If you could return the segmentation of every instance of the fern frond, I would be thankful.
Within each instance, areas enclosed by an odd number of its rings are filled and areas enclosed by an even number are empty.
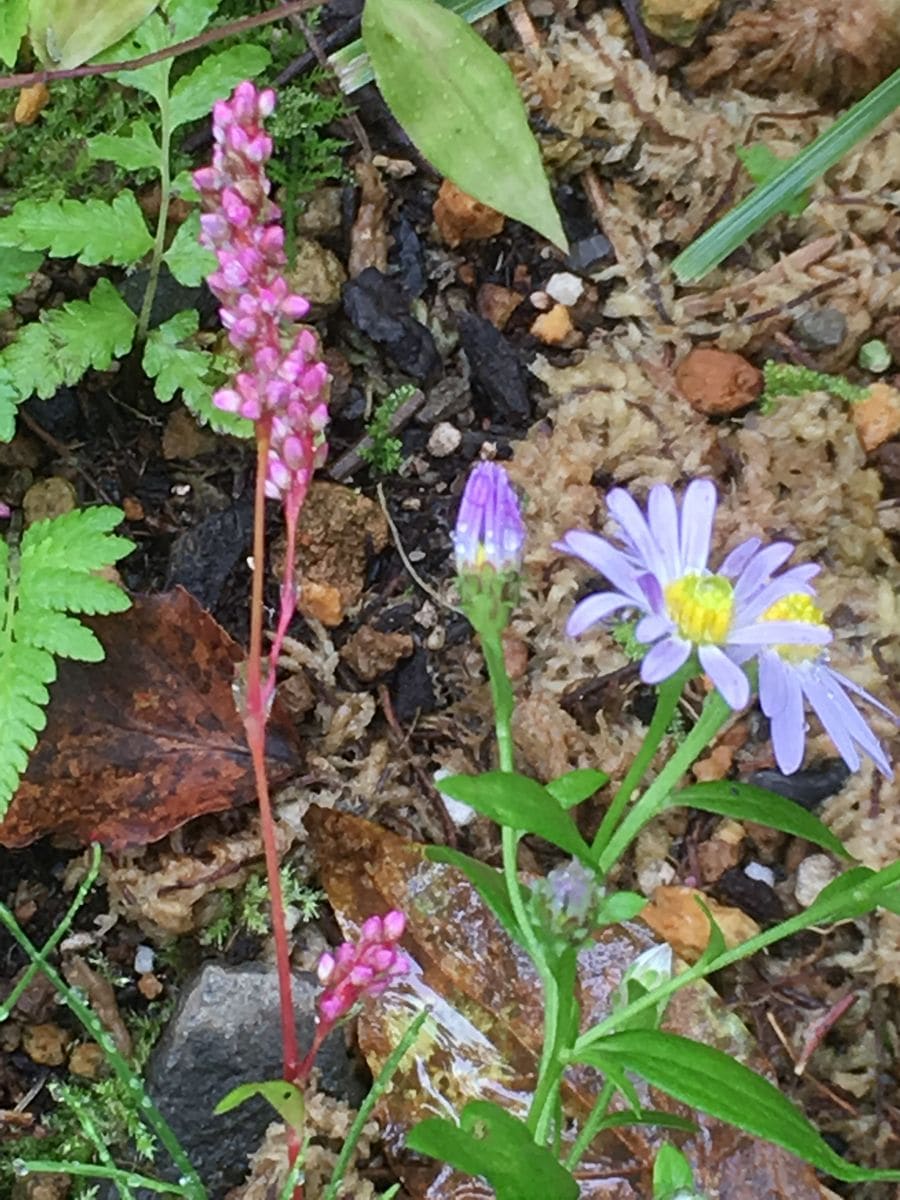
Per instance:
[[[21,403],[35,393],[43,400],[52,397],[62,384],[76,384],[89,368],[106,370],[116,357],[121,357],[131,349],[137,319],[108,280],[100,279],[86,300],[77,300],[45,313],[40,320],[24,326],[12,343],[0,352],[0,400],[5,398],[4,387],[14,389]],[[8,424],[0,408],[0,431],[5,432]]]
[[[48,685],[56,679],[56,656],[94,662],[103,659],[103,649],[95,634],[72,614],[120,612],[129,606],[128,596],[117,585],[94,574],[111,565],[133,549],[133,543],[111,532],[124,517],[120,510],[111,506],[73,512],[34,524],[25,532],[17,554],[11,554],[7,543],[0,541],[0,768],[0,821],[4,816],[46,721],[44,709],[49,701]]]

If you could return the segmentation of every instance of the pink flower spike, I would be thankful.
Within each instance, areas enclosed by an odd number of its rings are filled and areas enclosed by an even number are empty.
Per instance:
[[[320,997],[319,1008],[320,1022],[332,1024],[348,1014],[354,1006],[366,997],[382,994],[392,980],[412,969],[411,959],[396,949],[396,942],[405,928],[405,917],[395,909],[384,917],[372,916],[363,923],[356,943],[343,943],[333,954],[334,967],[327,976],[325,989]]]

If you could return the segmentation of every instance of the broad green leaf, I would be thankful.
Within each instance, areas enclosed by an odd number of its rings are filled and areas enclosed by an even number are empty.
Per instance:
[[[171,93],[170,114],[173,129],[194,119],[209,115],[216,100],[227,97],[239,82],[257,77],[269,64],[272,58],[268,51],[259,45],[245,44],[236,46],[204,58],[192,73],[178,81]]]
[[[429,861],[453,866],[462,872],[473,886],[512,939],[523,945],[502,873],[480,861],[452,848],[443,846],[428,846],[425,852]]]
[[[168,249],[163,256],[163,260],[176,280],[183,285],[191,287],[199,285],[205,277],[216,269],[216,258],[213,252],[202,246],[199,241],[199,213],[193,211],[179,227]]]
[[[10,70],[15,66],[21,41],[26,31],[28,20],[28,0],[0,0],[0,59]]]
[[[42,64],[48,67],[66,69],[81,65],[111,46],[140,24],[156,6],[156,0],[79,0],[31,0],[29,34],[34,49]]]
[[[171,42],[187,40],[205,31],[220,5],[221,0],[169,0],[166,10],[166,19],[171,31]]]
[[[45,250],[53,257],[77,256],[77,261],[88,266],[103,263],[125,266],[138,262],[152,247],[153,241],[140,208],[132,192],[126,190],[119,193],[110,204],[98,199],[83,201],[72,199],[45,201],[22,200],[16,204],[11,215],[0,219],[0,245],[29,250]]]
[[[274,1080],[243,1084],[232,1089],[218,1102],[213,1111],[217,1116],[228,1112],[258,1095],[264,1097],[278,1113],[285,1122],[297,1131],[302,1131],[305,1119],[305,1105],[302,1091],[293,1084],[282,1080]]]
[[[468,1174],[486,1178],[495,1191],[497,1200],[522,1200],[526,1197],[551,1197],[555,1200],[577,1200],[580,1193],[578,1184],[547,1148],[536,1145],[525,1123],[493,1103],[485,1101],[469,1101],[462,1110],[458,1126],[442,1118],[433,1118],[421,1122],[408,1133],[406,1143],[408,1148],[447,1163]]]
[[[529,127],[525,107],[509,67],[461,17],[431,0],[366,0],[361,30],[378,85],[389,108],[422,153],[441,172],[474,198],[528,225],[562,249],[568,246],[549,188],[537,143]]]
[[[115,358],[123,356],[132,346],[136,318],[108,279],[100,279],[86,301],[78,300],[44,313],[41,319],[22,328],[13,342],[0,352],[0,395],[4,380],[11,384],[21,401],[35,393],[42,399],[50,398],[61,384],[76,383],[90,367],[104,371]]]
[[[582,802],[599,790],[608,782],[609,776],[603,772],[589,768],[572,770],[547,784],[546,789],[557,801],[563,809],[568,809]]]
[[[576,857],[590,867],[595,867],[590,851],[569,816],[548,793],[546,789],[532,779],[514,772],[492,771],[477,776],[457,775],[440,780],[440,791],[468,805],[502,825],[540,836]]]
[[[653,1180],[654,1200],[673,1200],[677,1194],[686,1191],[690,1193],[693,1189],[693,1175],[689,1162],[682,1152],[669,1142],[661,1146],[654,1162]]]
[[[161,150],[147,122],[143,120],[138,120],[133,123],[129,134],[124,136],[104,134],[98,135],[87,140],[87,148],[89,156],[94,159],[110,160],[127,170],[135,170],[150,168],[159,171],[161,166]]]
[[[645,908],[648,902],[644,896],[631,892],[623,891],[614,893],[605,897],[596,916],[595,920],[598,927],[622,923],[633,919]]]
[[[734,781],[714,781],[691,785],[670,796],[666,807],[689,806],[703,811],[756,822],[807,840],[845,858],[851,857],[837,837],[817,818],[795,802],[761,788]]]
[[[7,301],[27,286],[31,273],[37,269],[43,261],[44,256],[41,252],[13,247],[6,247],[0,255],[0,308],[6,307]]]
[[[884,1179],[900,1180],[900,1170],[887,1171],[869,1170],[844,1161],[823,1139],[806,1117],[771,1083],[718,1049],[674,1034],[652,1030],[619,1032],[603,1039],[578,1057],[578,1061],[604,1071],[610,1067],[628,1070],[683,1103],[784,1148],[835,1178],[849,1182]]]

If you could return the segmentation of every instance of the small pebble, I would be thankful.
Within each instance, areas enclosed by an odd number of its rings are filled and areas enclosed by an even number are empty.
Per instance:
[[[434,428],[429,437],[427,445],[428,452],[434,457],[443,458],[453,454],[459,447],[462,441],[462,432],[449,422],[441,422]]]
[[[744,872],[749,878],[766,884],[770,887],[774,886],[775,880],[774,872],[768,867],[754,861],[752,861],[744,867]]]
[[[724,415],[746,408],[757,399],[763,388],[763,374],[739,354],[710,347],[696,347],[678,365],[675,372],[676,383],[681,392],[696,411],[709,415]]]
[[[838,876],[838,868],[830,857],[824,854],[815,854],[807,857],[798,865],[794,894],[797,901],[803,908],[809,907],[816,899],[821,891]]]
[[[552,301],[550,296],[544,291],[539,290],[531,293],[528,298],[532,307],[541,312],[548,311],[552,306]]]
[[[841,345],[847,335],[847,319],[840,310],[830,307],[825,307],[800,314],[793,322],[791,331],[796,340],[808,349],[818,351],[834,349]]]
[[[136,974],[141,975],[152,971],[154,967],[155,957],[153,949],[149,945],[141,944],[136,949],[134,964],[134,970]]]
[[[586,272],[603,262],[611,257],[611,243],[604,235],[599,233],[588,237],[580,239],[572,243],[567,262],[572,270]]]
[[[900,391],[883,382],[872,383],[866,398],[851,405],[851,414],[861,446],[866,453],[870,453],[877,448],[900,434]]]
[[[452,248],[465,241],[489,239],[502,231],[505,221],[504,215],[466,194],[449,180],[444,179],[433,207],[433,215],[441,238],[446,245]]]
[[[570,307],[580,299],[584,289],[583,281],[577,276],[566,272],[562,272],[553,275],[547,282],[544,290],[557,303]]]
[[[574,331],[574,328],[568,308],[561,304],[556,304],[549,312],[541,313],[532,324],[530,331],[533,336],[546,345],[563,345]]]

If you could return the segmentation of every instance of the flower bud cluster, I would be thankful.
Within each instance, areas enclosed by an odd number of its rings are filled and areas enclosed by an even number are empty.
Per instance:
[[[217,102],[213,109],[214,163],[195,172],[193,179],[203,202],[200,242],[215,252],[219,268],[208,277],[208,285],[221,302],[220,317],[230,341],[245,361],[245,369],[237,374],[233,387],[217,390],[213,402],[220,408],[255,422],[266,420],[271,426],[266,492],[270,497],[293,502],[299,509],[315,468],[324,461],[327,408],[322,394],[329,374],[319,355],[315,334],[295,326],[310,310],[306,299],[290,291],[285,278],[284,232],[279,208],[269,198],[271,187],[264,167],[272,152],[272,141],[261,125],[275,108],[275,94],[270,90],[259,91],[247,80],[237,86],[230,100]]]
[[[372,916],[364,922],[357,943],[342,943],[334,953],[326,952],[320,958],[317,970],[319,980],[324,986],[318,1005],[321,1023],[331,1026],[348,1014],[357,1003],[366,996],[375,996],[384,991],[393,979],[408,972],[411,967],[410,959],[396,946],[405,931],[406,918],[402,912],[392,909],[384,917]]]

